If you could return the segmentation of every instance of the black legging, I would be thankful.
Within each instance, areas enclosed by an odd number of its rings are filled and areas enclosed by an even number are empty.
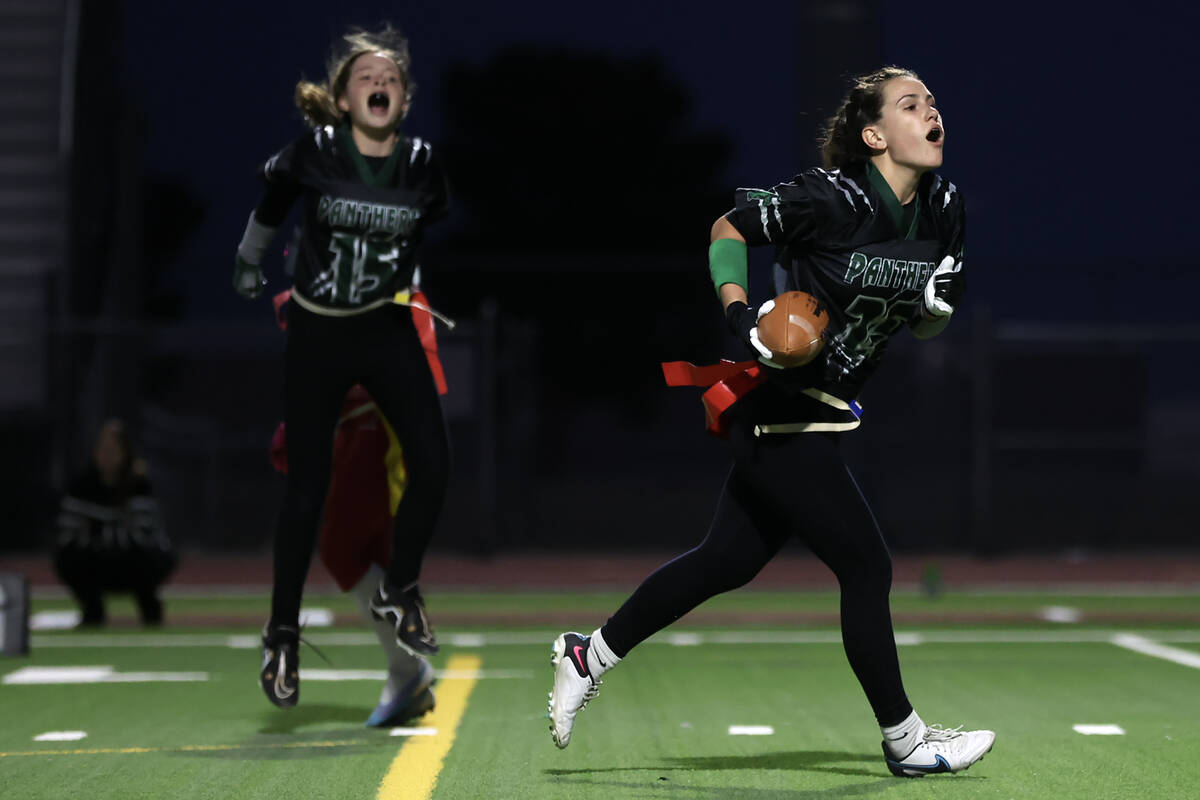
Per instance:
[[[345,395],[356,382],[368,391],[402,444],[408,481],[394,518],[392,561],[386,579],[399,588],[415,581],[443,505],[450,467],[449,446],[440,400],[409,309],[391,304],[363,314],[345,317],[329,317],[307,311],[293,302],[290,306],[285,363],[285,417],[288,458],[287,488],[274,542],[274,587],[272,599],[272,625],[296,625],[303,588],[318,532],[320,516],[329,485],[334,432]]]
[[[604,639],[618,657],[711,597],[746,584],[774,557],[790,534],[797,534],[835,574],[841,587],[841,624],[845,653],[881,725],[892,725],[904,720],[912,710],[902,685],[890,613],[891,559],[874,516],[839,452],[837,434],[809,433],[755,437],[747,419],[736,421],[730,436],[735,458],[707,536],[697,547],[662,565],[649,576],[601,629]]]

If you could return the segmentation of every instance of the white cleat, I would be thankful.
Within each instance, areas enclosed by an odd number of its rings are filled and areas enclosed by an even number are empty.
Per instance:
[[[984,757],[993,748],[995,733],[989,730],[963,731],[959,729],[945,729],[933,724],[927,727],[923,739],[912,752],[902,758],[893,758],[884,742],[883,747],[887,766],[893,775],[912,778],[941,773],[955,773],[966,769]]]
[[[591,638],[574,632],[561,634],[553,643],[552,664],[555,673],[553,690],[549,694],[548,712],[551,721],[550,729],[555,745],[562,750],[569,744],[576,715],[597,695],[601,681],[596,680],[589,669],[587,655]]]

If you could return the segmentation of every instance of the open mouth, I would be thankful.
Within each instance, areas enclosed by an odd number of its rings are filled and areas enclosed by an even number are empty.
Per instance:
[[[934,142],[940,141],[943,132],[941,128],[935,127],[929,131],[926,137],[927,141]]]
[[[386,92],[377,92],[371,94],[368,99],[368,108],[373,111],[377,110],[386,112],[390,105],[390,99]]]

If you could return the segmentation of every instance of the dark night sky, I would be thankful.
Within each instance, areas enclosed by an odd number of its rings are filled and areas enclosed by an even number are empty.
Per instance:
[[[1172,288],[1163,313],[1175,323],[1196,319],[1183,288],[1200,289],[1190,242],[1194,159],[1186,142],[1197,128],[1194,34],[1200,15],[1193,3],[1148,0],[1101,12],[1098,5],[1022,1],[985,5],[940,1],[882,4],[885,60],[916,68],[938,98],[949,129],[944,174],[962,187],[970,204],[969,254],[978,271],[972,287],[1005,317],[1101,319],[1127,302],[1133,286]],[[441,125],[439,77],[452,62],[480,63],[506,44],[557,44],[629,58],[655,53],[694,94],[693,128],[722,130],[736,144],[727,175],[729,185],[774,183],[800,169],[791,103],[797,84],[795,45],[799,4],[774,0],[752,4],[616,2],[575,7],[557,2],[490,3],[472,0],[438,3],[287,3],[274,8],[252,3],[169,4],[130,0],[127,5],[127,69],[133,91],[148,113],[148,171],[182,176],[210,204],[206,219],[173,269],[175,283],[188,289],[194,317],[215,317],[249,312],[228,288],[231,256],[260,189],[253,172],[257,164],[301,130],[290,96],[297,77],[319,78],[329,43],[347,24],[392,19],[410,38],[419,90],[407,127],[437,143]],[[712,220],[698,219],[695,224],[702,237]]]

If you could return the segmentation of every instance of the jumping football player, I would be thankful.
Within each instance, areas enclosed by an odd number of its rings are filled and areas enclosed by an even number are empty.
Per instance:
[[[824,169],[812,169],[769,190],[738,190],[735,208],[717,220],[711,230],[710,271],[732,332],[766,362],[772,353],[757,340],[758,313],[747,305],[747,245],[775,245],[787,274],[786,289],[806,291],[824,304],[830,319],[822,352],[806,366],[780,370],[750,362],[738,383],[744,394],[727,410],[726,426],[734,460],[707,535],[698,546],[661,566],[590,637],[569,631],[558,637],[553,647],[554,683],[549,705],[552,738],[560,749],[568,745],[578,712],[596,695],[601,677],[640,643],[710,597],[748,583],[792,535],[798,535],[835,574],[841,587],[841,622],[844,650],[879,724],[886,765],[893,775],[911,777],[966,769],[992,748],[994,733],[927,726],[911,705],[902,683],[890,613],[891,559],[877,522],[838,451],[840,435],[858,426],[861,409],[854,399],[881,359],[889,337],[906,326],[920,339],[936,335],[947,325],[965,289],[962,265],[965,220],[963,199],[956,186],[932,172],[942,165],[946,128],[933,96],[913,71],[889,66],[857,79],[827,128],[823,144]]]
[[[298,619],[301,597],[329,481],[333,436],[343,399],[353,384],[363,385],[404,444],[408,483],[394,515],[392,561],[369,603],[373,614],[393,625],[398,642],[420,654],[438,650],[417,584],[422,558],[441,513],[449,474],[449,446],[438,394],[407,304],[417,249],[428,224],[448,213],[449,193],[446,178],[427,141],[403,135],[399,127],[410,106],[413,91],[407,42],[389,25],[374,33],[354,30],[344,36],[331,57],[325,84],[298,83],[295,101],[312,127],[262,166],[265,194],[250,218],[237,252],[233,284],[238,293],[253,299],[266,283],[260,266],[263,253],[294,202],[303,197],[302,235],[297,258],[285,360],[285,413],[290,455],[286,492],[274,539],[274,582],[270,617],[264,628],[261,684],[271,702],[281,706],[295,705],[298,688]]]
[[[378,703],[365,724],[380,727],[403,723],[434,708],[433,667],[425,657],[398,644],[391,624],[374,618],[370,611],[370,601],[391,559],[393,513],[405,489],[406,473],[402,450],[390,425],[384,420],[368,392],[356,385],[344,399],[334,442],[332,476],[325,504],[318,548],[319,558],[342,590],[353,595],[368,622],[378,634],[389,672]],[[280,424],[272,441],[271,458],[276,469],[285,475],[288,471],[286,425]]]

